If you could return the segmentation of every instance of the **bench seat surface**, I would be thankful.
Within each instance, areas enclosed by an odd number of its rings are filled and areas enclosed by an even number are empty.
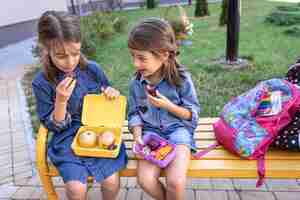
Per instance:
[[[220,146],[211,151],[199,160],[192,158],[187,175],[190,177],[213,178],[256,178],[257,176],[256,160],[246,160],[241,158],[226,151],[223,147]],[[266,156],[266,177],[273,178],[300,178],[300,153],[296,152],[290,152],[270,149]],[[212,125],[218,118],[201,118],[195,133],[195,137],[198,150],[203,150],[215,142],[215,140]],[[132,139],[132,135],[128,132],[127,123],[126,121],[123,128],[123,140],[125,144],[129,158],[129,162],[126,169],[122,170],[120,173],[121,176],[126,176],[131,177],[136,176],[137,157],[135,159],[132,149],[133,142]],[[50,166],[48,172],[49,176],[59,176],[58,172],[54,166]]]

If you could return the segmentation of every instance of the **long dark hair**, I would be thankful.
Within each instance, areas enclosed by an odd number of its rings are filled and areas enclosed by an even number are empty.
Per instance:
[[[41,61],[43,65],[45,75],[48,81],[55,85],[56,81],[57,75],[59,71],[57,67],[53,63],[49,54],[49,48],[55,48],[55,46],[60,45],[64,42],[77,42],[75,43],[81,42],[80,20],[78,16],[72,15],[66,12],[50,11],[46,11],[40,18],[38,24],[38,43],[40,49]],[[85,69],[87,65],[87,60],[81,52],[79,63],[81,69]]]
[[[147,18],[142,21],[135,26],[131,31],[129,35],[128,43],[128,47],[131,49],[146,51],[150,52],[154,55],[160,57],[162,52],[169,52],[169,57],[167,61],[163,64],[162,69],[162,73],[167,82],[172,85],[177,87],[181,86],[182,79],[185,69],[182,65],[178,63],[176,57],[178,54],[178,46],[177,46],[174,32],[170,24],[166,20],[158,18]],[[139,74],[136,75],[140,76]]]

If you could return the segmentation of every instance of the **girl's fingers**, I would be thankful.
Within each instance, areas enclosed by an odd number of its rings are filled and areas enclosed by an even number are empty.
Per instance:
[[[103,92],[105,96],[109,99],[111,99],[110,88],[111,87],[108,87],[104,89]]]
[[[148,94],[147,96],[150,102],[151,103],[155,105],[159,103],[161,99],[157,97],[153,97],[153,96]]]
[[[157,89],[156,92],[157,97],[162,98],[164,97]]]
[[[117,90],[113,89],[114,91],[113,95],[115,99],[116,98],[119,96],[120,96],[120,92]]]
[[[113,88],[109,87],[108,87],[103,91],[106,97],[110,99],[113,99],[119,96],[120,95],[119,91]]]
[[[138,138],[137,141],[139,144],[144,145],[144,140],[143,142],[142,136]]]
[[[153,96],[149,94],[147,94],[148,99],[154,101],[156,98]]]
[[[70,84],[72,80],[72,78],[68,77],[66,77],[66,78],[62,80],[59,84],[59,87],[62,88],[66,89]]]
[[[69,87],[68,85],[67,90],[69,92],[72,92],[74,89],[76,85],[76,81],[74,78],[73,81],[69,83]]]

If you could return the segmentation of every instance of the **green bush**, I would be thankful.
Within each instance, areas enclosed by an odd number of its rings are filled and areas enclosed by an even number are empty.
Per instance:
[[[109,14],[102,12],[96,12],[91,15],[86,17],[84,17],[80,20],[82,21],[81,26],[83,30],[87,30],[92,33],[94,34],[91,34],[101,40],[104,40],[109,38],[114,32],[113,25]]]
[[[38,44],[38,43],[37,39],[34,44],[34,45],[31,46],[31,52],[34,58],[38,58],[42,55],[40,55],[41,51],[41,49]]]
[[[26,70],[24,76],[22,80],[22,84],[26,98],[27,101],[28,111],[30,113],[32,126],[34,134],[36,134],[38,130],[39,125],[39,121],[36,112],[36,101],[33,95],[32,90],[31,83],[34,77],[37,73],[37,72],[41,70],[40,65],[38,65],[31,68],[27,69]]]
[[[87,31],[82,32],[83,37],[82,38],[82,50],[85,55],[89,58],[94,59],[96,55],[97,44],[98,44],[105,41],[110,39],[115,33],[120,33],[124,31],[128,23],[127,19],[125,17],[113,15],[112,13],[106,12],[96,12],[92,14],[92,15],[84,17],[81,18],[81,26],[82,30],[89,30]]]
[[[292,26],[294,27],[289,28],[283,32],[286,34],[290,36],[299,37],[300,37],[300,26]]]
[[[89,35],[91,34],[85,33],[82,38],[81,43],[81,49],[82,53],[88,57],[90,59],[95,59],[96,57],[96,43],[94,38],[93,40],[93,36]]]
[[[114,21],[113,22],[113,27],[116,32],[120,33],[124,32],[126,27],[128,23],[127,19],[125,17],[119,16],[120,17],[115,17]]]
[[[268,22],[276,25],[283,26],[287,26],[291,25],[298,24],[300,23],[300,12],[281,11],[275,11],[270,14],[270,15],[266,17],[266,22]]]
[[[209,16],[208,4],[207,0],[197,0],[196,3],[195,13],[195,17],[198,17]]]
[[[292,11],[292,12],[296,11],[300,11],[300,7],[296,6],[277,6],[277,10],[282,11]]]

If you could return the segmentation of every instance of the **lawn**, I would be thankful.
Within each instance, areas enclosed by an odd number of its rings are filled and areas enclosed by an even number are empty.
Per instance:
[[[264,21],[267,14],[278,5],[294,5],[289,3],[279,2],[273,2],[265,0],[244,0],[242,6],[242,11],[240,33],[240,56],[250,58],[253,65],[247,69],[236,71],[231,71],[225,70],[219,66],[211,64],[214,60],[224,56],[226,45],[226,27],[218,27],[218,19],[221,11],[219,3],[210,4],[209,8],[211,15],[205,18],[193,18],[194,7],[185,7],[194,25],[194,33],[189,39],[193,42],[192,46],[184,46],[179,49],[181,53],[179,57],[180,62],[184,64],[192,74],[202,108],[201,117],[214,116],[218,116],[224,104],[234,96],[238,95],[254,86],[259,81],[276,77],[283,77],[287,71],[287,67],[294,62],[299,55],[300,40],[294,37],[289,37],[282,33],[287,27],[280,27],[265,23]],[[124,33],[113,36],[109,41],[97,45],[96,61],[102,66],[110,79],[114,87],[118,88],[124,95],[128,96],[128,84],[134,72],[127,46],[127,36],[130,29],[138,20],[144,17],[157,16],[162,16],[166,8],[158,8],[160,9],[148,10],[144,9],[118,12],[115,14],[124,16],[128,19],[129,23]]]

